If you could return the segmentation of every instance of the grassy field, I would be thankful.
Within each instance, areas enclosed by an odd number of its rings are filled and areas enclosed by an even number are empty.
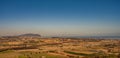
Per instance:
[[[17,57],[21,54],[14,52],[16,51],[11,50],[7,50],[7,51],[0,52],[0,58],[19,58]]]
[[[97,58],[95,57],[102,58],[117,58],[117,56],[113,54],[110,54],[106,56],[105,54],[99,53],[88,54],[82,53],[78,53],[70,51],[65,51],[63,52],[67,53],[80,56],[84,56],[88,58]]]
[[[59,38],[61,39],[55,38],[57,39],[53,38],[55,39],[50,38],[46,39],[36,39],[38,38],[32,39],[30,41],[30,38],[26,39],[25,37],[25,39],[21,38],[23,40],[17,39],[13,40],[12,38],[10,41],[9,37],[8,39],[3,39],[5,40],[1,39],[0,41],[3,40],[2,42],[6,42],[8,43],[1,43],[2,45],[0,45],[0,58],[83,58],[81,57],[86,58],[120,58],[120,51],[119,47],[120,45],[120,41],[116,40],[101,40],[97,39],[95,40],[99,40],[95,42],[94,40],[96,39],[65,39]],[[18,44],[19,41],[23,43]],[[6,44],[4,45],[2,44]]]
[[[17,52],[13,50],[9,50],[1,52],[0,53],[0,58],[43,58],[41,57],[46,58],[65,58],[63,56],[55,55],[53,55],[46,53],[32,52],[26,51],[28,52]]]
[[[56,55],[52,55],[47,53],[43,53],[35,52],[22,52],[20,56],[17,58],[43,58],[41,57],[46,58],[64,58],[64,57]]]

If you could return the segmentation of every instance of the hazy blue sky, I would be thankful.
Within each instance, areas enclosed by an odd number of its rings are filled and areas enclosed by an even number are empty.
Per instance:
[[[37,33],[46,36],[56,36],[54,35],[61,36],[73,36],[77,35],[84,36],[101,36],[105,35],[114,36],[119,36],[120,34],[120,0],[0,0],[0,35],[12,35],[26,33]]]

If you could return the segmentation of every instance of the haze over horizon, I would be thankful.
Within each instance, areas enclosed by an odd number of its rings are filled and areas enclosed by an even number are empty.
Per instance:
[[[120,36],[120,0],[0,0],[0,36],[5,35],[15,35],[20,34],[31,33],[40,34],[44,36],[79,36],[77,35],[84,36]]]

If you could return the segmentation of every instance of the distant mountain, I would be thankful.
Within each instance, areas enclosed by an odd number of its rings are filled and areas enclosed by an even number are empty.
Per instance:
[[[31,33],[27,34],[23,34],[18,36],[23,36],[34,37],[40,37],[42,36],[38,34],[34,34]]]
[[[30,33],[28,34],[24,34],[13,36],[3,36],[0,38],[12,39],[17,39],[21,37],[22,39],[22,37],[25,38],[40,38],[42,36],[38,34],[34,34]]]

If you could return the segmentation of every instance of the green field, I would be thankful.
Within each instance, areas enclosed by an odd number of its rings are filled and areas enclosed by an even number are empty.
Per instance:
[[[98,53],[90,54],[80,53],[69,51],[65,51],[63,52],[67,53],[80,56],[84,56],[88,58],[118,58],[117,55],[111,54],[105,55],[107,54]]]
[[[0,58],[43,58],[41,57],[45,58],[43,57],[48,58],[64,58],[66,57],[55,55],[53,55],[46,53],[32,52],[17,52],[13,50],[9,50],[1,52],[0,53]]]

